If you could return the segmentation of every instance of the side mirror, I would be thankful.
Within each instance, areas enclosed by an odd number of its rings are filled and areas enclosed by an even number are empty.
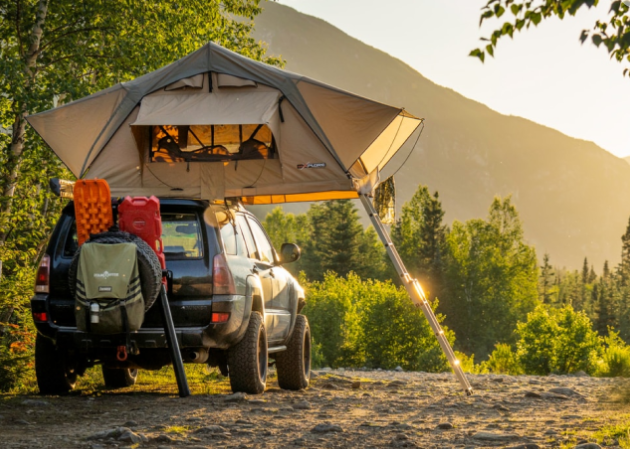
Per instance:
[[[296,244],[290,243],[285,243],[281,245],[280,258],[280,263],[282,264],[291,263],[296,261],[300,258],[301,254],[301,249]]]

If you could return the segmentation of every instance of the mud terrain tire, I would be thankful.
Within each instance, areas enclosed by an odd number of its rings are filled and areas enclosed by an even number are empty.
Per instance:
[[[228,362],[230,383],[233,392],[242,392],[252,394],[260,394],[264,392],[266,383],[268,363],[267,338],[262,316],[259,312],[252,312],[249,321],[247,329],[244,336],[240,342],[228,350]]]
[[[293,332],[285,351],[279,352],[275,355],[278,380],[280,388],[288,390],[299,390],[307,388],[310,380],[311,366],[311,337],[309,324],[305,315],[297,315]]]
[[[102,371],[105,385],[107,388],[114,389],[129,387],[135,385],[138,374],[138,369],[122,369],[108,368],[102,365]]]
[[[69,368],[65,354],[58,350],[52,340],[38,334],[36,338],[35,349],[35,369],[37,382],[39,389],[41,395],[63,395],[69,393],[74,387],[76,383],[77,375],[74,371]]]

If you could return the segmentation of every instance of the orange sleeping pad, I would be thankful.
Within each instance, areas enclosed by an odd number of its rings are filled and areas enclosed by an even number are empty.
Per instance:
[[[74,187],[74,202],[78,244],[81,245],[89,238],[91,234],[95,234],[109,230],[114,225],[113,218],[110,189],[107,181],[100,179],[93,180],[81,180],[77,181]]]

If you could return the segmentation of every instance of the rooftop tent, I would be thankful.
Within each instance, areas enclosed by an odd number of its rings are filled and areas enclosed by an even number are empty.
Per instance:
[[[28,121],[60,158],[77,177],[100,178],[107,180],[114,195],[149,195],[212,199],[239,197],[252,204],[349,198],[357,198],[357,185],[368,183],[373,186],[377,174],[417,129],[422,120],[398,108],[376,102],[299,75],[257,62],[210,43],[179,61],[143,76],[57,108],[29,116]]]

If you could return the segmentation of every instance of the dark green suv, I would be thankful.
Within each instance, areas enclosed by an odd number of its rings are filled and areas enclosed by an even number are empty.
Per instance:
[[[237,202],[216,205],[203,201],[171,199],[161,199],[164,250],[167,268],[171,274],[168,285],[170,306],[184,363],[208,363],[230,377],[232,390],[254,394],[262,393],[265,389],[269,359],[275,359],[280,388],[296,390],[307,387],[310,379],[310,331],[307,319],[300,312],[305,303],[304,291],[283,265],[299,259],[300,251],[295,244],[284,244],[278,256],[259,221]],[[131,344],[140,351],[121,363],[116,356],[116,348],[123,336],[91,334],[77,330],[74,313],[74,301],[68,285],[68,269],[78,246],[74,218],[74,206],[71,201],[65,208],[54,230],[37,274],[35,294],[31,301],[33,317],[38,331],[35,363],[38,384],[41,394],[62,394],[72,390],[78,377],[89,367],[101,363],[106,386],[113,388],[129,386],[135,383],[138,369],[158,369],[170,363],[160,312],[156,307],[149,309],[140,330],[131,334]]]

